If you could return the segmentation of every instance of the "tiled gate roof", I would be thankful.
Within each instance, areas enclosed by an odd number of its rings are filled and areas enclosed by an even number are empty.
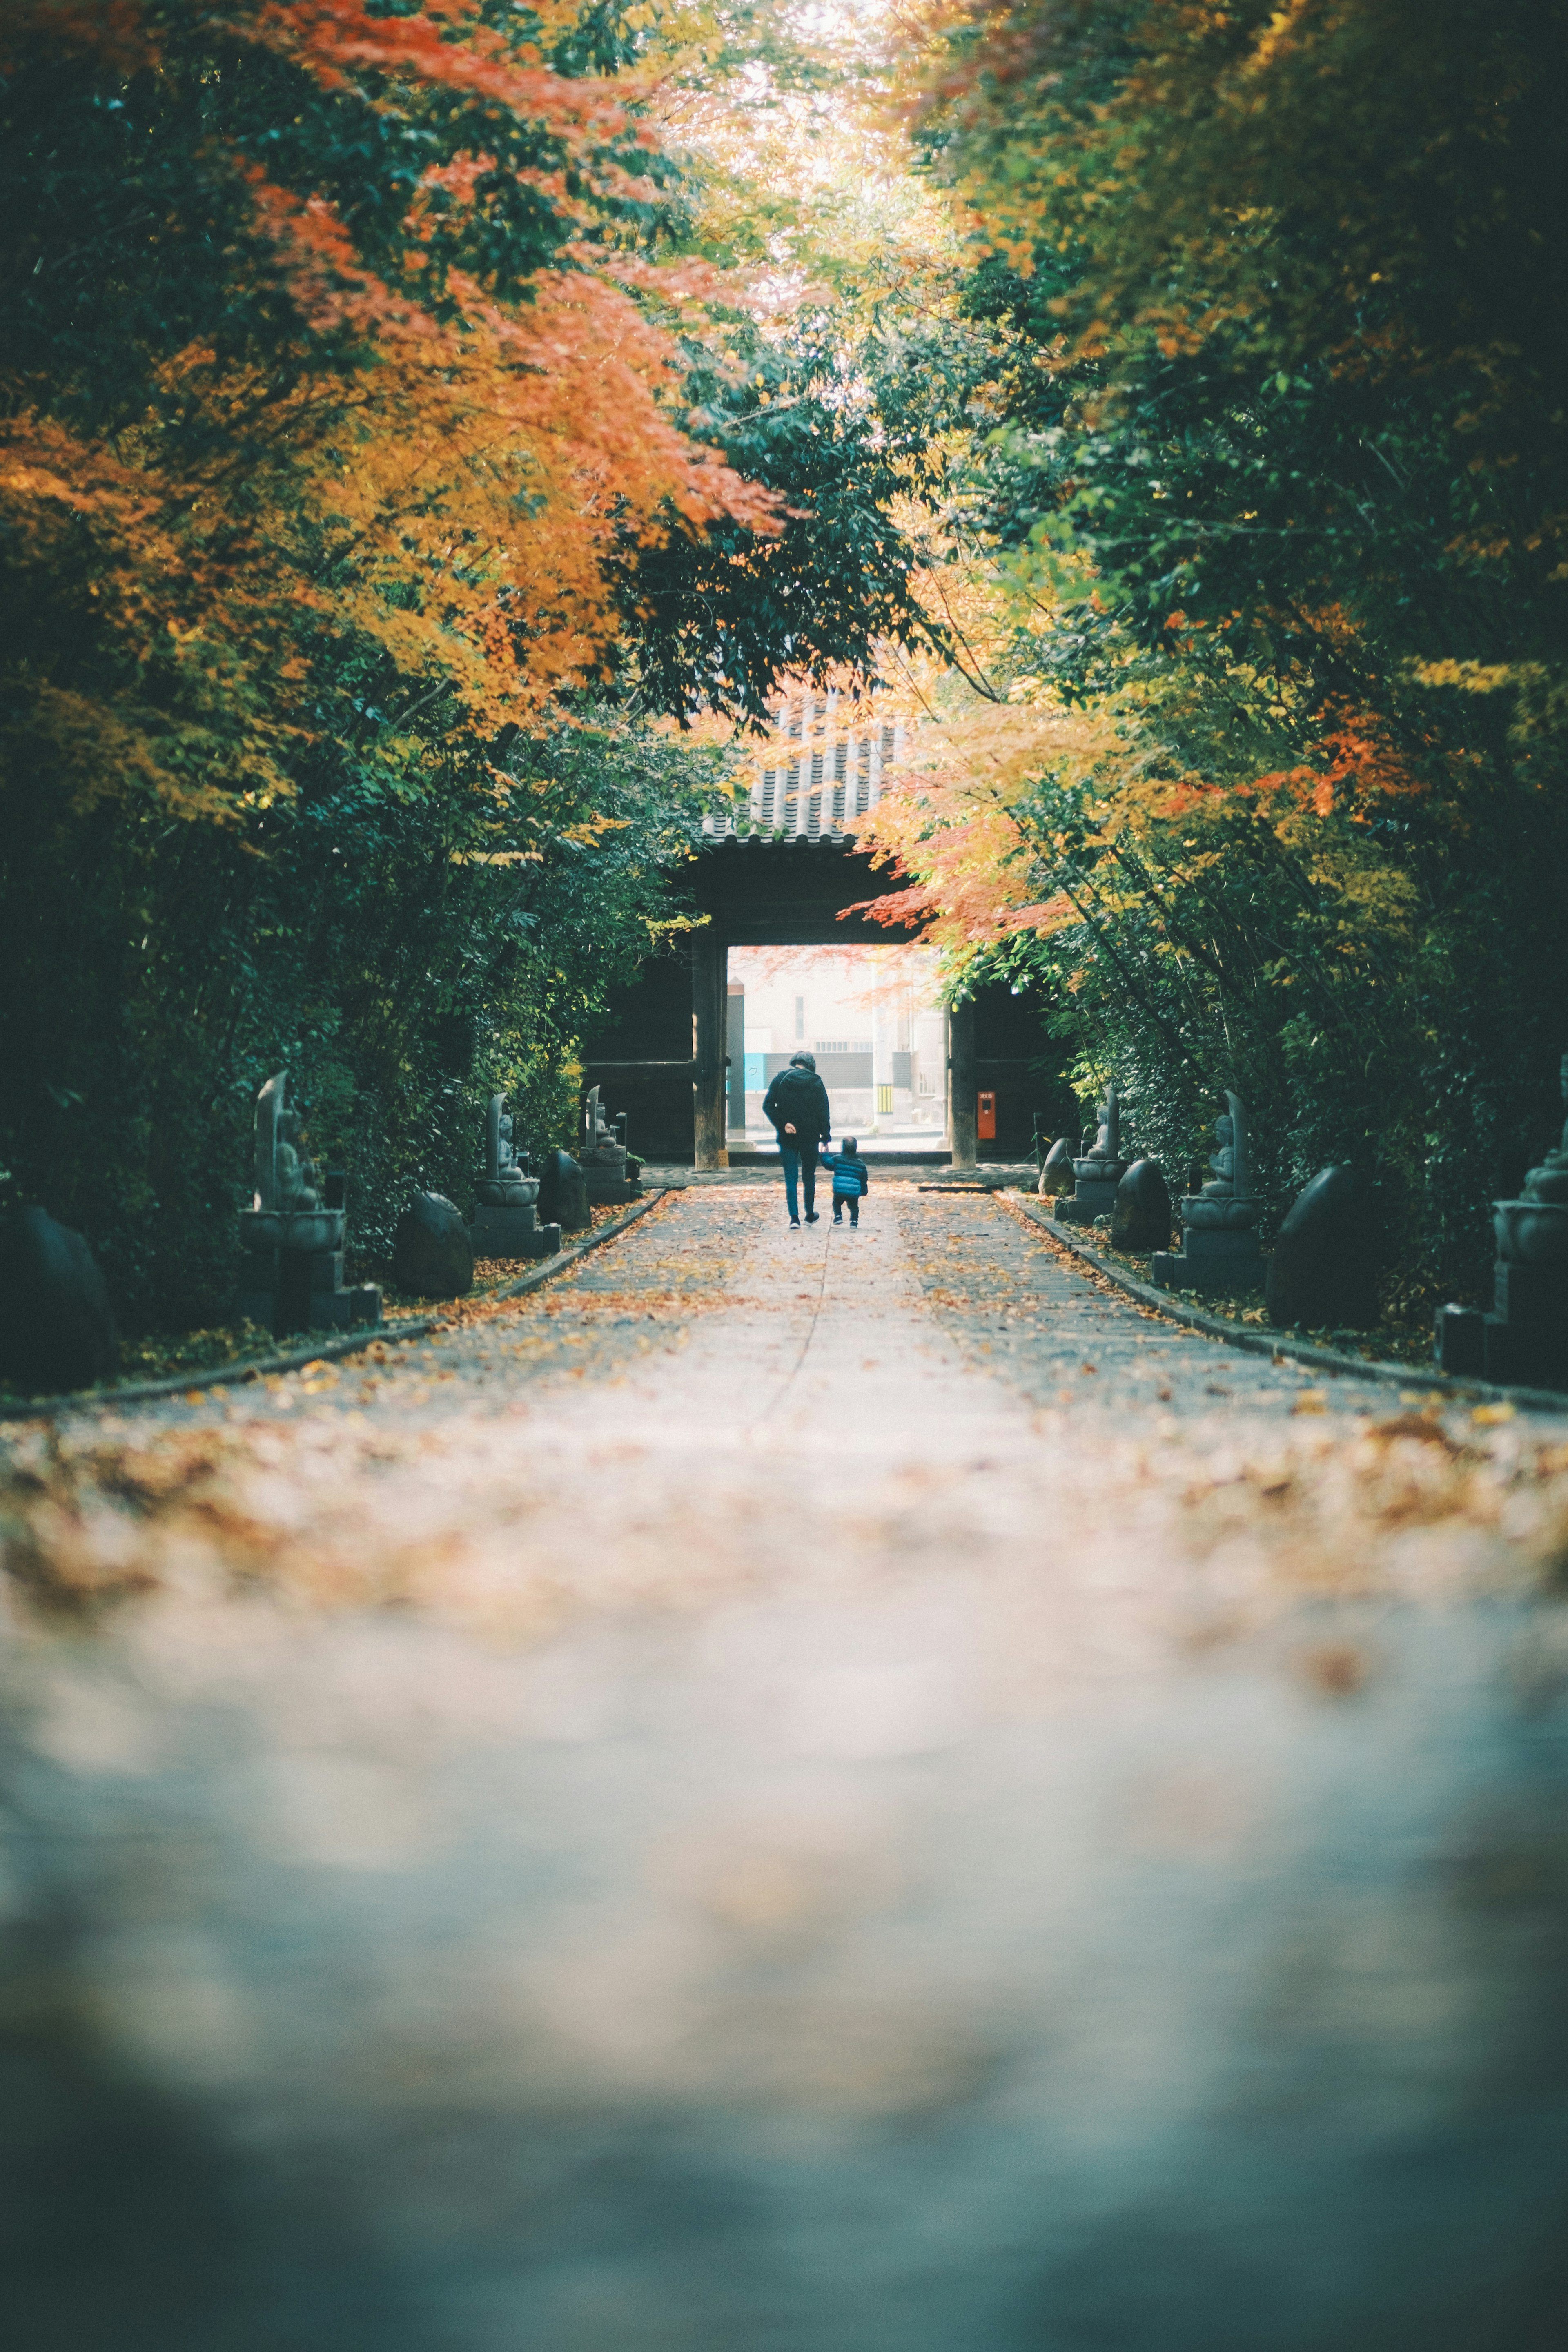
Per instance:
[[[855,725],[857,706],[834,689],[823,694],[795,691],[782,699],[775,717],[774,763],[757,772],[747,803],[727,800],[704,820],[704,833],[715,840],[748,835],[776,839],[841,840],[851,835],[879,796],[884,772],[894,764],[902,751],[905,730],[900,724]]]

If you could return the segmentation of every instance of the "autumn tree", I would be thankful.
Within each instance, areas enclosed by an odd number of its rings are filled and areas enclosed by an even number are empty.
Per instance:
[[[1181,1165],[1221,1085],[1253,1094],[1280,1201],[1325,1158],[1353,1158],[1369,1181],[1405,1289],[1469,1279],[1487,1250],[1488,1196],[1522,1169],[1550,1118],[1552,1074],[1567,1024],[1559,943],[1568,827],[1561,733],[1564,482],[1558,186],[1563,25],[1523,5],[1194,10],[1042,4],[932,12],[906,84],[916,138],[972,230],[962,332],[946,337],[943,398],[966,409],[944,549],[979,599],[973,658],[928,689],[943,724],[907,804],[883,820],[965,966],[1029,971],[1051,986],[1090,1074],[1112,1062],[1138,1087],[1146,1133]]]
[[[217,1311],[250,1097],[267,1066],[287,1054],[312,1104],[312,1141],[350,1160],[370,1241],[410,1176],[461,1187],[475,1096],[490,1083],[533,1088],[541,1138],[557,1123],[573,1039],[595,995],[668,916],[658,877],[689,835],[712,754],[669,749],[636,719],[684,688],[667,654],[639,655],[638,629],[671,611],[671,549],[720,545],[728,580],[793,531],[796,585],[826,646],[837,593],[850,644],[865,638],[861,587],[799,545],[809,468],[795,465],[785,499],[731,464],[710,413],[750,400],[714,316],[735,317],[744,291],[675,236],[680,172],[656,124],[671,57],[643,12],[446,0],[383,7],[353,0],[20,0],[0,26],[0,172],[5,201],[0,501],[5,722],[0,735],[6,1039],[1,1153],[12,1180],[89,1231],[132,1316]],[[752,699],[791,649],[764,620],[739,667]]]

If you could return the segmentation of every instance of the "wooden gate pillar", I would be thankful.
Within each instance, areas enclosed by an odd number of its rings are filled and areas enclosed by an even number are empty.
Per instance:
[[[972,998],[952,1005],[948,1016],[949,1055],[949,1136],[953,1170],[973,1170],[976,1164],[976,1097],[975,1005]]]
[[[700,930],[693,937],[691,950],[694,1082],[694,1155],[697,1170],[728,1167],[725,1129],[728,1008],[727,946]]]

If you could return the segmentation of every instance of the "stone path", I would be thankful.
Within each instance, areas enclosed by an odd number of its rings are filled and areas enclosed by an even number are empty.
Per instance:
[[[0,2108],[10,2341],[47,2352],[1556,2352],[1568,2327],[1568,1621],[1552,1580],[1568,1554],[1568,1422],[1473,1421],[1366,1382],[1319,1382],[1144,1316],[1076,1270],[1001,1202],[882,1182],[858,1232],[785,1229],[776,1191],[751,1183],[675,1194],[562,1285],[375,1361],[11,1438],[5,1506],[15,1589],[4,1696],[7,2068]]]

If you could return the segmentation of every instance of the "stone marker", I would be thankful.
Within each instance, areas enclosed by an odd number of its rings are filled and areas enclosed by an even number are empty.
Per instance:
[[[636,1175],[628,1176],[626,1150],[624,1139],[624,1117],[613,1128],[601,1108],[597,1084],[590,1091],[584,1108],[584,1136],[578,1157],[590,1202],[624,1204],[639,1196]]]
[[[344,1179],[338,1171],[327,1177],[324,1198],[311,1160],[299,1151],[299,1118],[288,1097],[287,1072],[279,1070],[258,1091],[255,1114],[252,1208],[240,1213],[242,1260],[238,1301],[239,1314],[280,1337],[317,1328],[340,1328],[379,1322],[383,1304],[377,1285],[343,1286]]]
[[[1445,1307],[1437,1318],[1437,1357],[1442,1370],[1467,1372],[1481,1370],[1489,1381],[1568,1389],[1568,1124],[1565,1120],[1560,1145],[1527,1173],[1519,1199],[1493,1202],[1496,1249],[1493,1310],[1479,1318],[1480,1366],[1475,1364],[1477,1325],[1474,1311]],[[1568,1053],[1560,1064],[1563,1107],[1568,1110]]]
[[[464,1295],[473,1286],[474,1254],[468,1229],[457,1206],[443,1195],[422,1192],[399,1219],[395,1243],[395,1276],[399,1289],[411,1296],[432,1298],[455,1297]]]
[[[0,1218],[0,1386],[27,1396],[89,1386],[113,1376],[118,1364],[118,1338],[103,1277],[82,1235],[55,1222],[41,1207],[31,1206]]]
[[[1146,1157],[1131,1163],[1117,1187],[1109,1235],[1114,1247],[1134,1255],[1169,1249],[1173,1217],[1170,1192],[1162,1170],[1156,1160]]]
[[[540,1189],[539,1181],[527,1175],[513,1147],[513,1122],[504,1110],[503,1097],[498,1093],[490,1097],[487,1113],[485,1172],[476,1185],[477,1202],[470,1235],[475,1258],[524,1259],[552,1255],[560,1246],[559,1225],[540,1225],[535,1210]]]
[[[1043,1160],[1037,1184],[1037,1193],[1042,1196],[1052,1197],[1068,1189],[1072,1182],[1072,1167],[1073,1152],[1070,1139],[1065,1137],[1056,1140]]]
[[[1266,1269],[1254,1230],[1261,1205],[1251,1192],[1245,1108],[1237,1095],[1226,1090],[1227,1113],[1214,1122],[1218,1148],[1209,1163],[1214,1174],[1199,1192],[1182,1198],[1183,1252],[1156,1251],[1152,1261],[1152,1278],[1157,1286],[1227,1293],[1262,1286]]]
[[[1059,1204],[1056,1213],[1059,1220],[1089,1226],[1097,1216],[1112,1213],[1118,1186],[1127,1169],[1120,1155],[1120,1098],[1114,1081],[1107,1085],[1105,1098],[1096,1107],[1100,1124],[1092,1144],[1086,1139],[1084,1152],[1072,1162],[1075,1181],[1073,1198]]]
[[[1355,1179],[1351,1166],[1338,1163],[1323,1169],[1303,1188],[1284,1221],[1268,1266],[1266,1298],[1269,1321],[1280,1327],[1369,1328],[1377,1319],[1376,1288],[1366,1250],[1363,1223],[1357,1213]]]
[[[554,1221],[563,1234],[582,1231],[591,1224],[586,1188],[582,1169],[574,1156],[560,1150],[545,1153],[541,1171],[539,1206],[541,1214]]]

